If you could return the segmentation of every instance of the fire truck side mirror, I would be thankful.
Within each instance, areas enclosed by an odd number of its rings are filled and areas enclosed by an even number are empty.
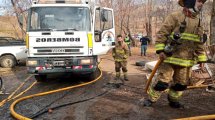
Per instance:
[[[115,46],[115,42],[112,42],[112,46]]]
[[[95,30],[95,35],[101,35],[102,32],[99,30]]]
[[[108,20],[108,14],[107,10],[102,9],[101,12],[101,21],[103,22],[107,22]]]
[[[23,14],[20,14],[18,17],[18,22],[22,28],[23,26]]]
[[[95,30],[94,33],[95,36],[98,36],[99,40],[98,38],[97,42],[101,42],[102,38],[102,31],[98,30]]]

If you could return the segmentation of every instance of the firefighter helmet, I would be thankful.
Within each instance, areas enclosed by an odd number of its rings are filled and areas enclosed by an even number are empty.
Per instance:
[[[184,2],[186,0],[179,0],[178,3],[180,6],[185,7]],[[200,0],[204,3],[208,0]]]

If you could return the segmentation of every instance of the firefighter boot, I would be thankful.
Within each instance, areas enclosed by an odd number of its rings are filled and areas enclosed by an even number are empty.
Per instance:
[[[180,102],[176,101],[173,101],[171,100],[169,94],[168,96],[169,106],[173,108],[177,108],[178,109],[182,108],[183,110],[184,106],[184,104],[183,106]]]
[[[128,78],[127,72],[122,73],[124,74],[124,79],[125,81],[129,81]]]
[[[116,82],[116,84],[120,85],[124,84],[122,80],[121,79],[117,79]]]
[[[119,85],[123,84],[122,80],[120,78],[120,72],[116,72],[116,74],[115,81],[116,79],[115,83]]]
[[[183,110],[184,106],[185,105],[183,105],[178,102],[169,102],[169,106],[173,108],[182,108]]]
[[[115,80],[118,81],[116,80],[120,79],[120,72],[116,72]]]

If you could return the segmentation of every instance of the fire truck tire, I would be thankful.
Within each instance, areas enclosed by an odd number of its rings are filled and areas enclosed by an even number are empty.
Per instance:
[[[89,74],[88,73],[88,77],[91,81],[92,80],[96,79],[97,75],[98,75],[99,71],[97,68],[95,71]]]
[[[46,81],[47,77],[47,75],[36,75],[34,76],[37,81],[38,82],[42,82]]]
[[[0,63],[3,68],[11,68],[15,67],[16,63],[17,65],[16,58],[14,56],[10,55],[5,55],[0,58]]]

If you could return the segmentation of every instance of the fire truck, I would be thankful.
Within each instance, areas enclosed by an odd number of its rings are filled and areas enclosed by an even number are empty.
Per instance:
[[[51,74],[60,73],[71,73],[88,75],[91,79],[95,78],[95,74],[98,69],[98,56],[105,54],[115,45],[115,35],[114,16],[113,9],[102,7],[96,6],[93,1],[79,0],[41,1],[33,1],[32,5],[28,11],[27,24],[26,46],[27,48],[27,59],[26,63],[27,67],[29,73],[34,75],[37,81],[43,81],[47,79],[47,75]]]

